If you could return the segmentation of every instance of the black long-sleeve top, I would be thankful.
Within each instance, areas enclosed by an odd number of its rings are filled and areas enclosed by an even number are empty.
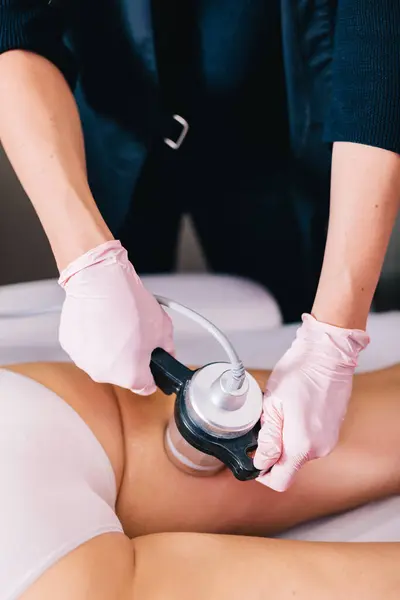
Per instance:
[[[332,63],[332,89],[330,105],[328,109],[325,129],[327,141],[347,141],[379,147],[400,153],[400,0],[337,0],[336,21],[334,35],[334,49]],[[74,70],[70,55],[63,42],[65,24],[64,13],[62,9],[63,0],[0,0],[0,53],[17,48],[33,51],[47,58],[58,66],[68,79],[72,82]],[[97,11],[97,3],[93,3],[93,11]],[[108,44],[110,40],[104,39],[104,46]],[[64,0],[64,5],[68,5],[68,1]]]

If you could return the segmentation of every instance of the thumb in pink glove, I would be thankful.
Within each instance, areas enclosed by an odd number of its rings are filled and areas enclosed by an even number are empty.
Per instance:
[[[254,463],[255,467],[263,472],[258,481],[277,491],[285,491],[291,483],[296,473],[307,461],[325,456],[331,452],[337,443],[342,422],[345,416],[352,389],[353,376],[359,353],[369,342],[368,334],[360,330],[349,330],[318,322],[312,315],[305,314],[301,317],[303,322],[291,347],[277,364],[268,381],[264,400],[262,422]]]
[[[59,334],[60,344],[77,366],[83,370],[96,382],[110,383],[146,395],[153,393],[156,388],[150,369],[151,352],[158,346],[170,353],[174,352],[172,323],[168,315],[160,306],[152,294],[145,289],[128,258],[126,251],[118,241],[110,241],[95,248],[73,262],[61,273],[59,282],[66,292],[66,297],[62,310]]]

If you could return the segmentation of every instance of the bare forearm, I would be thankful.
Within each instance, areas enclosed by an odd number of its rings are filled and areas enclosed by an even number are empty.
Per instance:
[[[400,194],[400,156],[391,152],[358,144],[335,143],[333,154],[330,221],[324,262],[317,294],[312,312],[318,320],[342,327],[365,329],[367,317],[378,281],[392,230],[398,210]]]
[[[112,237],[99,212],[90,191],[87,179],[83,140],[78,112],[74,99],[61,73],[47,60],[37,55],[21,51],[7,52],[0,57],[0,140],[3,145],[20,181],[31,200],[48,237],[59,268],[63,268],[71,261],[88,250]]]
[[[132,598],[148,599],[183,600],[189,597],[193,600],[232,600],[249,597],[260,599],[284,600],[295,597],[299,600],[336,600],[340,598],[361,598],[365,600],[398,599],[400,591],[400,574],[397,566],[400,558],[400,546],[396,544],[328,544],[281,541],[239,537],[190,534],[164,534],[135,539],[135,576]]]

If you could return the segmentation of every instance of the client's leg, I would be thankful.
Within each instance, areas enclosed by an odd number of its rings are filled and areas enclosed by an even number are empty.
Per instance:
[[[301,470],[290,490],[282,494],[274,492],[255,482],[243,483],[236,481],[227,470],[214,477],[204,479],[188,476],[177,470],[169,461],[165,454],[163,441],[165,428],[173,410],[173,397],[167,398],[158,392],[150,398],[133,397],[127,390],[117,390],[124,435],[122,444],[122,429],[116,421],[111,399],[106,392],[108,388],[94,383],[79,370],[70,365],[25,365],[12,368],[36,379],[54,391],[74,408],[87,423],[108,454],[115,469],[118,483],[121,468],[120,447],[125,446],[125,464],[123,482],[119,489],[117,510],[125,531],[130,537],[162,531],[186,531],[236,533],[259,535],[271,534],[288,528],[301,522],[348,509],[400,492],[400,371],[399,367],[356,377],[354,390],[338,446],[330,456],[310,463]],[[266,372],[258,372],[257,376],[263,388],[267,376]]]
[[[400,558],[400,544],[344,543],[318,543],[272,540],[234,536],[188,534],[183,533],[147,536],[134,540],[135,556],[135,570],[132,599],[149,600],[161,598],[165,600],[185,600],[189,597],[193,600],[236,600],[244,598],[254,598],[258,600],[327,600],[352,599],[375,600],[379,599],[398,600],[400,587],[400,574],[398,566]]]
[[[118,510],[126,531],[131,537],[163,531],[188,531],[269,535],[305,521],[346,510],[400,492],[400,398],[400,369],[396,368],[356,377],[355,387],[338,446],[330,456],[310,463],[300,471],[293,486],[285,493],[277,493],[255,482],[239,483],[227,470],[216,476],[208,478],[198,478],[185,475],[170,463],[163,449],[164,430],[172,411],[172,402],[159,393],[144,400],[135,399],[126,391],[120,395],[126,445],[128,449],[124,480],[119,497]],[[267,373],[258,372],[257,376],[263,388]]]

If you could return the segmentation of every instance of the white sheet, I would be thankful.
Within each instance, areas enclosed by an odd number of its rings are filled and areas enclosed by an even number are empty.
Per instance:
[[[145,284],[153,292],[168,296],[193,308],[211,320],[227,334],[241,355],[247,367],[258,368],[271,368],[290,344],[295,334],[297,325],[280,327],[281,317],[275,301],[263,288],[247,281],[230,277],[203,275],[176,275],[144,277]],[[59,312],[32,317],[15,319],[1,318],[1,314],[24,310],[44,311],[62,304],[63,292],[54,280],[43,281],[0,287],[0,364],[37,360],[67,360],[57,341]],[[372,343],[360,357],[359,371],[382,368],[400,361],[400,312],[371,315],[369,325]],[[173,316],[178,359],[189,364],[198,364],[225,359],[225,355],[216,341],[196,324],[174,312]]]
[[[244,279],[226,276],[216,276],[207,274],[189,275],[153,276],[143,277],[144,285],[154,293],[170,297],[198,311],[228,334],[249,332],[274,328],[281,324],[281,316],[277,303],[269,293],[260,286]],[[60,307],[64,297],[64,293],[54,280],[41,281],[0,287],[0,364],[5,364],[35,360],[68,360],[58,344],[57,338],[59,311],[26,318],[1,318],[5,314],[24,311],[45,311]],[[202,336],[203,331],[197,324],[177,313],[173,313],[175,337],[180,358],[185,361],[185,350],[188,341],[190,347],[198,336]],[[206,362],[207,346],[204,353],[193,357],[196,361]],[[213,349],[219,351],[219,359],[226,358],[216,343]],[[209,342],[209,336],[205,336],[205,341]]]
[[[260,368],[271,368],[290,344],[295,334],[296,326],[280,326],[280,313],[272,297],[259,286],[234,278],[205,275],[199,276],[176,275],[178,276],[144,278],[146,286],[153,292],[168,296],[186,304],[208,317],[227,333],[239,352],[247,367]],[[366,506],[351,512],[299,527],[281,536],[297,539],[335,541],[400,541],[400,496]],[[0,319],[0,364],[38,360],[68,360],[58,344],[57,337],[59,315],[56,313],[21,319]],[[370,315],[369,326],[372,342],[360,359],[359,372],[387,367],[400,361],[400,312]],[[199,365],[217,360],[226,360],[223,351],[211,337],[182,317],[174,315],[177,357],[187,364]],[[42,310],[62,304],[63,293],[53,280],[0,288],[0,313],[29,308]]]

